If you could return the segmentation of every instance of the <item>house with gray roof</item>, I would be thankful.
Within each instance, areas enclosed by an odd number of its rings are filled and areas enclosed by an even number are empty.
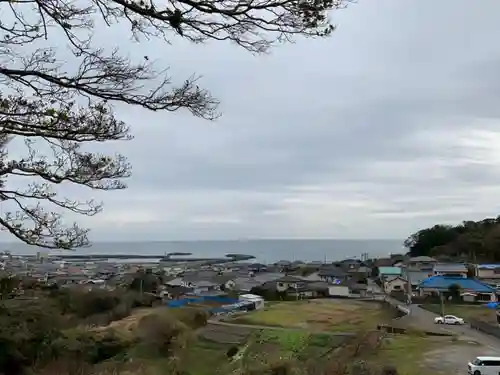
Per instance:
[[[328,268],[323,268],[318,272],[318,276],[324,281],[330,283],[340,281],[344,281],[349,280],[352,276],[352,275],[342,269],[342,268],[333,266]]]
[[[186,273],[181,276],[165,282],[165,285],[172,287],[176,287],[181,286],[187,288],[192,288],[195,294],[203,292],[220,291],[220,290],[233,289],[235,285],[235,280],[238,276],[238,274],[229,272],[226,273],[207,270],[198,272]]]
[[[432,272],[434,276],[439,276],[458,277],[467,278],[468,271],[466,266],[462,263],[436,263],[433,268]]]
[[[419,257],[414,257],[409,259],[407,263],[407,268],[412,269],[410,270],[431,271],[434,267],[434,265],[438,263],[437,260],[431,257],[425,256],[417,256]]]
[[[500,282],[500,264],[478,264],[474,266],[474,271],[476,278],[484,280],[488,280],[495,281],[497,284],[499,280]]]
[[[261,273],[243,275],[234,279],[235,284],[234,289],[239,291],[246,292],[250,291],[253,287],[260,287],[267,283],[271,282],[280,278],[283,277],[283,273],[276,273],[265,272]]]
[[[422,271],[418,270],[404,269],[403,272],[403,277],[404,277],[408,280],[409,278],[409,281],[412,287],[412,290],[416,290],[421,282],[434,275],[433,274],[432,271]]]

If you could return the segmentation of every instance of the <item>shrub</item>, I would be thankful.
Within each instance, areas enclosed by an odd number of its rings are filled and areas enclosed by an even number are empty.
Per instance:
[[[137,348],[140,354],[150,357],[171,357],[175,354],[179,354],[182,349],[186,348],[189,337],[189,328],[183,323],[177,320],[170,315],[166,314],[151,314],[142,318],[139,322],[137,329],[137,336],[139,340]]]
[[[88,291],[77,289],[65,288],[54,294],[53,295],[63,314],[71,313],[81,318],[84,318],[92,315],[110,311],[118,305],[121,301],[118,293],[101,290],[96,290]]]
[[[191,307],[185,307],[187,308],[178,309],[178,314],[175,314],[178,319],[189,327],[193,329],[197,329],[202,327],[206,325],[208,321],[209,315],[205,310],[197,308]]]
[[[50,355],[51,349],[51,342],[60,336],[60,321],[57,314],[49,307],[33,301],[28,301],[31,303],[20,303],[14,304],[8,307],[4,305],[0,307],[0,373],[7,375],[18,375],[23,372],[23,369],[34,364],[37,361],[43,361]]]
[[[384,366],[382,369],[381,374],[384,375],[398,375],[397,369],[393,366]]]
[[[83,362],[92,364],[96,364],[110,359],[120,355],[124,355],[126,351],[130,346],[130,343],[121,339],[112,331],[107,331],[100,333],[93,332],[80,329],[77,329],[66,332],[64,336],[60,337],[52,343],[52,350],[54,358],[59,359],[70,359],[77,362]]]
[[[234,357],[238,352],[239,350],[237,346],[231,346],[226,353],[226,356],[230,358]]]

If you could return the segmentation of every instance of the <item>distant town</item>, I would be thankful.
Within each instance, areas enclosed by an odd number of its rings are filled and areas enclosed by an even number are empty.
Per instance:
[[[427,256],[396,254],[383,258],[369,259],[368,255],[329,262],[319,261],[282,260],[271,264],[253,262],[253,256],[233,254],[218,258],[197,258],[185,253],[176,253],[159,256],[153,263],[149,257],[105,255],[54,255],[39,253],[35,256],[25,256],[2,252],[0,256],[0,294],[2,305],[8,312],[4,328],[15,327],[17,317],[23,321],[37,322],[40,316],[55,319],[86,335],[80,342],[84,344],[89,336],[99,345],[103,331],[112,338],[133,336],[126,346],[128,355],[138,355],[134,345],[143,345],[151,334],[154,348],[157,344],[156,330],[167,330],[167,338],[174,334],[171,327],[182,327],[194,342],[178,352],[191,357],[181,365],[186,374],[214,374],[199,370],[209,368],[206,362],[213,359],[212,367],[223,370],[234,365],[245,352],[250,351],[251,365],[261,365],[272,348],[282,358],[297,340],[296,357],[307,351],[310,360],[325,368],[337,360],[333,350],[358,341],[368,345],[363,355],[371,366],[389,365],[411,375],[421,373],[413,369],[416,358],[437,358],[425,363],[424,369],[439,369],[443,374],[464,373],[468,369],[461,359],[468,358],[470,370],[485,356],[500,353],[500,334],[497,303],[500,292],[500,264],[480,264],[446,261]],[[25,335],[36,335],[38,331],[29,327],[24,330]],[[157,361],[165,360],[165,354],[160,352]],[[304,366],[309,362],[299,361],[294,366]]]
[[[345,259],[332,262],[317,261],[309,262],[282,260],[271,264],[251,263],[252,255],[232,254],[219,258],[196,258],[187,253],[174,253],[163,256],[155,263],[141,261],[140,256],[132,255],[49,255],[23,256],[3,252],[1,256],[0,269],[4,276],[14,276],[25,283],[42,283],[60,287],[113,289],[129,284],[141,273],[157,276],[152,283],[148,281],[141,290],[166,300],[179,298],[183,296],[226,295],[229,291],[233,293],[249,293],[257,290],[263,293],[278,293],[283,298],[345,297],[362,298],[384,295],[402,294],[408,304],[415,298],[430,296],[438,292],[449,292],[451,285],[459,287],[462,298],[466,301],[497,301],[497,292],[500,288],[500,265],[491,265],[442,262],[427,256],[412,257],[402,254],[394,254],[387,258],[369,259],[366,253],[359,258]]]

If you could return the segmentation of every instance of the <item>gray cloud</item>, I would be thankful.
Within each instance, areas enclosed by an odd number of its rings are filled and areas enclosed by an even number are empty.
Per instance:
[[[500,29],[497,18],[500,4],[494,0],[472,3],[462,0],[436,2],[381,0],[376,2],[362,1],[332,15],[340,27],[331,38],[277,47],[270,56],[254,57],[231,45],[211,43],[203,46],[193,46],[177,40],[169,47],[154,41],[129,47],[138,56],[146,55],[172,67],[171,73],[181,80],[195,71],[203,75],[202,83],[221,99],[224,116],[213,124],[183,114],[146,113],[140,109],[118,106],[119,115],[131,125],[136,138],[130,142],[106,146],[128,155],[134,167],[129,190],[104,194],[64,188],[64,193],[104,199],[106,212],[93,218],[84,218],[80,221],[93,229],[93,239],[181,239],[271,237],[402,238],[415,230],[441,221],[450,222],[498,215],[496,188],[500,182],[500,154],[497,150],[500,134],[498,130],[500,86],[500,49],[496,42]],[[115,38],[102,40],[103,45],[113,45]]]

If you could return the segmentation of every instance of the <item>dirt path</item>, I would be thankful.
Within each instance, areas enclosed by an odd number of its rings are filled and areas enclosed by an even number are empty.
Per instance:
[[[100,332],[104,331],[111,328],[112,329],[118,330],[122,332],[129,332],[133,331],[136,327],[138,323],[143,317],[153,313],[158,310],[154,308],[140,308],[133,311],[132,314],[120,320],[113,321],[106,326],[96,327],[92,329],[93,331]]]
[[[434,372],[446,375],[452,374],[463,375],[467,375],[467,362],[478,356],[498,356],[499,352],[479,344],[476,345],[472,344],[470,345],[444,345],[441,348],[425,353],[423,360],[427,368]]]
[[[354,336],[356,333],[348,332],[342,332],[320,331],[315,331],[310,329],[304,328],[293,327],[293,328],[286,327],[272,326],[258,325],[244,324],[232,323],[224,322],[216,320],[210,320],[207,324],[215,325],[231,327],[236,327],[254,329],[280,330],[283,331],[302,331],[310,333],[323,334],[333,336]]]

